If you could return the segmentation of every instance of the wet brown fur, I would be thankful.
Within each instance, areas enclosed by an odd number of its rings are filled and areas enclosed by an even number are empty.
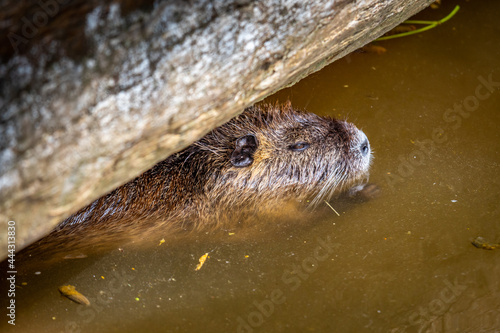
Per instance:
[[[354,125],[333,119],[295,110],[288,104],[255,106],[247,109],[243,114],[218,128],[182,151],[171,156],[137,178],[107,194],[63,221],[52,233],[35,245],[35,249],[50,248],[54,251],[73,249],[75,253],[84,252],[95,246],[142,239],[149,234],[154,234],[160,239],[176,232],[190,230],[230,228],[255,216],[279,214],[285,206],[292,211],[296,203],[310,201],[313,206],[346,188],[366,178],[371,157],[360,154],[360,147],[366,138]],[[258,143],[251,165],[244,167],[234,167],[230,161],[237,139],[247,135],[254,135]],[[298,142],[306,142],[311,145],[303,151],[294,151],[289,147]]]

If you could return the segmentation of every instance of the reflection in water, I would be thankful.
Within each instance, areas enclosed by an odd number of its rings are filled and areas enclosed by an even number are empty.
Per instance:
[[[270,101],[290,99],[296,107],[320,114],[328,114],[353,122],[366,133],[376,154],[369,180],[382,187],[382,197],[362,204],[331,201],[339,217],[324,205],[321,214],[296,228],[265,228],[266,220],[253,236],[234,242],[229,234],[217,236],[202,234],[174,245],[167,242],[148,250],[121,252],[117,250],[106,255],[69,262],[24,277],[18,293],[18,329],[24,332],[47,331],[91,331],[245,332],[497,332],[500,328],[500,252],[477,249],[470,242],[480,235],[493,244],[500,243],[500,185],[498,177],[500,138],[498,109],[500,104],[500,30],[496,22],[500,3],[458,1],[462,9],[451,21],[430,31],[415,36],[379,43],[388,50],[383,55],[354,53],[271,97]],[[59,296],[58,286],[72,284],[90,300],[91,307],[84,307]],[[439,19],[454,7],[455,3],[444,3],[441,9],[418,14],[421,19]],[[200,271],[194,269],[205,252],[210,254]]]

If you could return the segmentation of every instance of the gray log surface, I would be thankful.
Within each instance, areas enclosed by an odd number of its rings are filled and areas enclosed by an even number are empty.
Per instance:
[[[1,9],[0,20],[2,36],[0,78],[0,260],[7,256],[7,221],[16,221],[16,251],[43,236],[67,216],[111,190],[135,177],[171,154],[183,148],[254,103],[371,41],[430,4],[431,0],[404,1],[400,0],[328,1],[271,0],[267,1],[232,0],[211,1],[207,0],[140,2],[135,6],[130,0],[121,2],[45,0],[46,7],[36,4],[25,10],[24,0]]]

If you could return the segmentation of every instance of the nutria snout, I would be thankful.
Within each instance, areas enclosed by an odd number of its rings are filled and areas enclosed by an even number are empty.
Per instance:
[[[121,238],[137,238],[149,231],[165,234],[177,230],[217,227],[271,210],[278,210],[287,202],[308,202],[313,206],[339,192],[357,184],[367,178],[371,157],[371,149],[366,135],[351,123],[296,110],[289,104],[259,105],[248,108],[239,116],[214,130],[198,141],[156,165],[142,175],[95,201],[63,221],[42,243],[78,242],[84,245],[98,242],[102,244]]]

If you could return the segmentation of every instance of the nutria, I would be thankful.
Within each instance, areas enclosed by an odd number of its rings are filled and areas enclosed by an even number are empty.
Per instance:
[[[296,110],[288,103],[272,105],[268,104],[250,107],[239,116],[217,128],[195,143],[159,163],[138,177],[97,200],[66,219],[50,234],[35,245],[55,248],[58,244],[68,248],[79,249],[82,244],[97,244],[96,240],[102,245],[118,239],[140,239],[148,232],[157,233],[160,239],[169,233],[178,230],[226,227],[229,223],[245,221],[245,217],[278,210],[286,204],[300,202],[313,206],[344,189],[350,188],[366,179],[371,159],[371,153],[368,138],[351,123]],[[74,243],[71,247],[66,242]]]

